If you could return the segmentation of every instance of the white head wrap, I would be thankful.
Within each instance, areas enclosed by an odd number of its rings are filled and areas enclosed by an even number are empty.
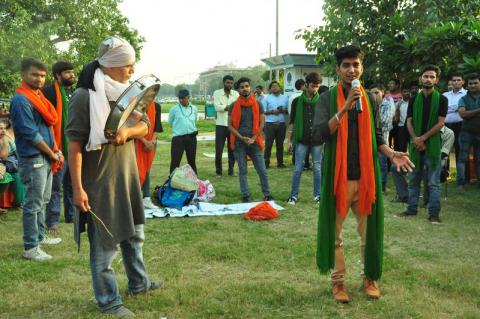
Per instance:
[[[100,46],[98,53],[98,60],[101,66],[108,67],[121,67],[133,64],[135,63],[135,52],[133,48],[128,41],[114,36],[107,38]]]

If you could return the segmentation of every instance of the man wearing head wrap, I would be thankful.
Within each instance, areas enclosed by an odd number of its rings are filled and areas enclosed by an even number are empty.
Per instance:
[[[135,159],[133,139],[143,137],[148,133],[149,125],[147,116],[133,126],[125,126],[119,129],[114,139],[109,141],[104,137],[104,129],[110,110],[110,103],[115,102],[128,86],[128,81],[134,72],[135,54],[134,50],[128,42],[120,38],[110,37],[102,43],[99,49],[98,59],[85,66],[80,76],[78,86],[69,103],[69,116],[66,132],[69,139],[69,162],[74,194],[74,204],[78,209],[75,215],[75,239],[80,246],[80,233],[87,229],[90,246],[90,263],[94,292],[100,311],[113,314],[120,318],[134,317],[133,313],[123,306],[114,272],[111,265],[116,253],[117,244],[120,244],[125,269],[128,279],[128,292],[133,295],[162,287],[162,282],[152,281],[148,279],[143,260],[142,246],[144,241],[143,223],[145,223],[141,189]]]

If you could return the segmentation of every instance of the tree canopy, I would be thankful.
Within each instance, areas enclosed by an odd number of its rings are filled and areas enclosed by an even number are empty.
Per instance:
[[[296,37],[304,39],[308,50],[317,52],[319,61],[326,61],[330,71],[334,71],[334,53],[336,49],[347,44],[359,45],[365,53],[364,66],[364,80],[368,82],[385,81],[394,76],[402,80],[411,80],[417,78],[419,68],[426,63],[438,64],[445,75],[453,71],[462,71],[466,72],[479,71],[480,63],[480,54],[478,49],[480,45],[480,7],[478,1],[452,0],[325,0],[324,7],[324,25],[304,28],[298,31]]]
[[[35,57],[50,66],[61,58],[74,63],[77,72],[87,63],[96,57],[99,44],[107,37],[113,35],[119,36],[129,41],[135,49],[138,57],[144,40],[135,29],[129,27],[127,18],[123,16],[118,7],[120,0],[40,0],[36,1],[22,0],[3,0],[0,9],[0,96],[11,96],[20,80],[19,74],[20,62],[24,57]]]

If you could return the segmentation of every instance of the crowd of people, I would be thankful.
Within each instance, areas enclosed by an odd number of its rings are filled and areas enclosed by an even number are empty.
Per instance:
[[[265,95],[262,86],[253,87],[250,79],[243,77],[236,80],[230,74],[223,77],[223,87],[214,92],[213,99],[216,112],[215,143],[215,175],[217,179],[235,176],[234,166],[237,162],[241,198],[244,203],[251,200],[247,176],[248,161],[252,162],[259,178],[264,201],[273,200],[268,177],[273,143],[276,148],[276,167],[285,172],[284,144],[293,155],[293,172],[287,204],[294,205],[300,200],[299,189],[302,172],[308,168],[310,156],[313,170],[312,208],[319,209],[317,264],[322,272],[331,272],[333,298],[340,302],[350,302],[350,296],[344,284],[346,269],[343,248],[342,226],[350,208],[356,216],[364,271],[362,275],[365,294],[373,298],[381,297],[377,281],[381,277],[383,249],[383,195],[387,190],[387,179],[391,172],[397,195],[395,201],[407,203],[406,210],[397,215],[404,217],[417,216],[421,182],[424,181],[426,206],[431,224],[440,224],[440,184],[443,172],[448,171],[450,149],[455,145],[458,187],[464,192],[469,177],[480,175],[480,75],[472,74],[466,78],[468,90],[463,89],[464,76],[458,72],[451,75],[451,89],[442,95],[436,87],[442,74],[436,65],[425,65],[420,72],[418,81],[403,84],[396,78],[389,80],[387,89],[379,82],[367,88],[355,84],[363,74],[363,52],[356,46],[344,46],[336,52],[338,84],[330,88],[322,86],[322,75],[314,71],[295,83],[297,91],[291,98],[281,93],[281,83],[272,80]],[[164,283],[149,279],[143,260],[145,208],[158,208],[151,200],[150,175],[158,134],[162,132],[161,105],[153,102],[138,123],[120,127],[112,139],[105,136],[104,127],[112,105],[128,86],[134,70],[135,53],[128,41],[112,36],[100,45],[97,58],[83,68],[77,84],[72,63],[61,61],[52,66],[53,84],[44,88],[47,67],[37,59],[23,59],[20,70],[22,81],[11,101],[10,115],[15,141],[7,132],[7,123],[0,122],[0,157],[7,168],[8,158],[15,155],[18,171],[7,169],[0,181],[0,194],[11,183],[16,202],[22,209],[24,258],[40,262],[52,258],[40,245],[57,245],[62,239],[58,236],[62,197],[65,223],[74,223],[74,236],[80,250],[80,233],[87,231],[90,248],[90,264],[94,294],[101,311],[125,318],[134,316],[123,304],[111,265],[119,244],[128,280],[128,292],[133,295],[162,287]],[[198,174],[196,162],[198,109],[190,103],[190,91],[183,89],[178,92],[178,103],[169,111],[168,122],[172,129],[170,174],[179,166],[185,152],[189,166]],[[472,147],[475,155],[475,172],[468,173],[468,159]],[[223,176],[222,159],[226,143],[228,158],[227,177]]]

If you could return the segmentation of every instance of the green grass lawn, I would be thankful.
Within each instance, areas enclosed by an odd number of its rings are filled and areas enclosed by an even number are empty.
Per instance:
[[[480,190],[471,185],[466,194],[460,194],[452,182],[449,186],[448,199],[442,198],[442,225],[434,226],[427,223],[425,209],[421,209],[417,217],[406,219],[397,218],[393,215],[403,210],[403,205],[390,203],[394,195],[391,179],[385,202],[385,247],[384,272],[380,284],[382,298],[376,301],[368,300],[360,290],[359,240],[353,215],[346,220],[344,233],[347,268],[346,284],[353,296],[353,301],[346,305],[336,304],[331,297],[329,278],[319,274],[315,264],[316,234],[318,208],[311,199],[312,171],[303,174],[298,205],[292,207],[285,204],[290,191],[292,170],[291,166],[285,170],[273,168],[268,171],[273,197],[286,208],[278,219],[265,222],[244,221],[241,216],[154,219],[146,221],[145,262],[151,278],[166,280],[165,289],[141,296],[129,297],[125,295],[127,283],[120,256],[113,263],[125,305],[137,314],[138,318],[411,318],[480,318],[480,235],[480,213],[477,200]],[[76,251],[71,225],[61,224],[63,242],[56,246],[44,247],[54,258],[50,261],[38,263],[22,259],[22,228],[20,211],[12,211],[0,219],[2,242],[0,246],[0,318],[111,318],[97,312],[91,284],[88,253],[88,241],[84,233],[80,254]],[[215,203],[230,203],[239,201],[241,197],[237,178],[226,177],[216,180],[213,159],[202,156],[202,152],[214,152],[214,143],[200,143],[197,154],[197,162],[200,178],[212,180],[217,193]],[[163,182],[168,176],[170,145],[159,145],[152,173],[152,186]],[[262,198],[258,179],[250,163],[249,180],[253,199],[258,200]],[[289,156],[285,162],[291,163]]]

